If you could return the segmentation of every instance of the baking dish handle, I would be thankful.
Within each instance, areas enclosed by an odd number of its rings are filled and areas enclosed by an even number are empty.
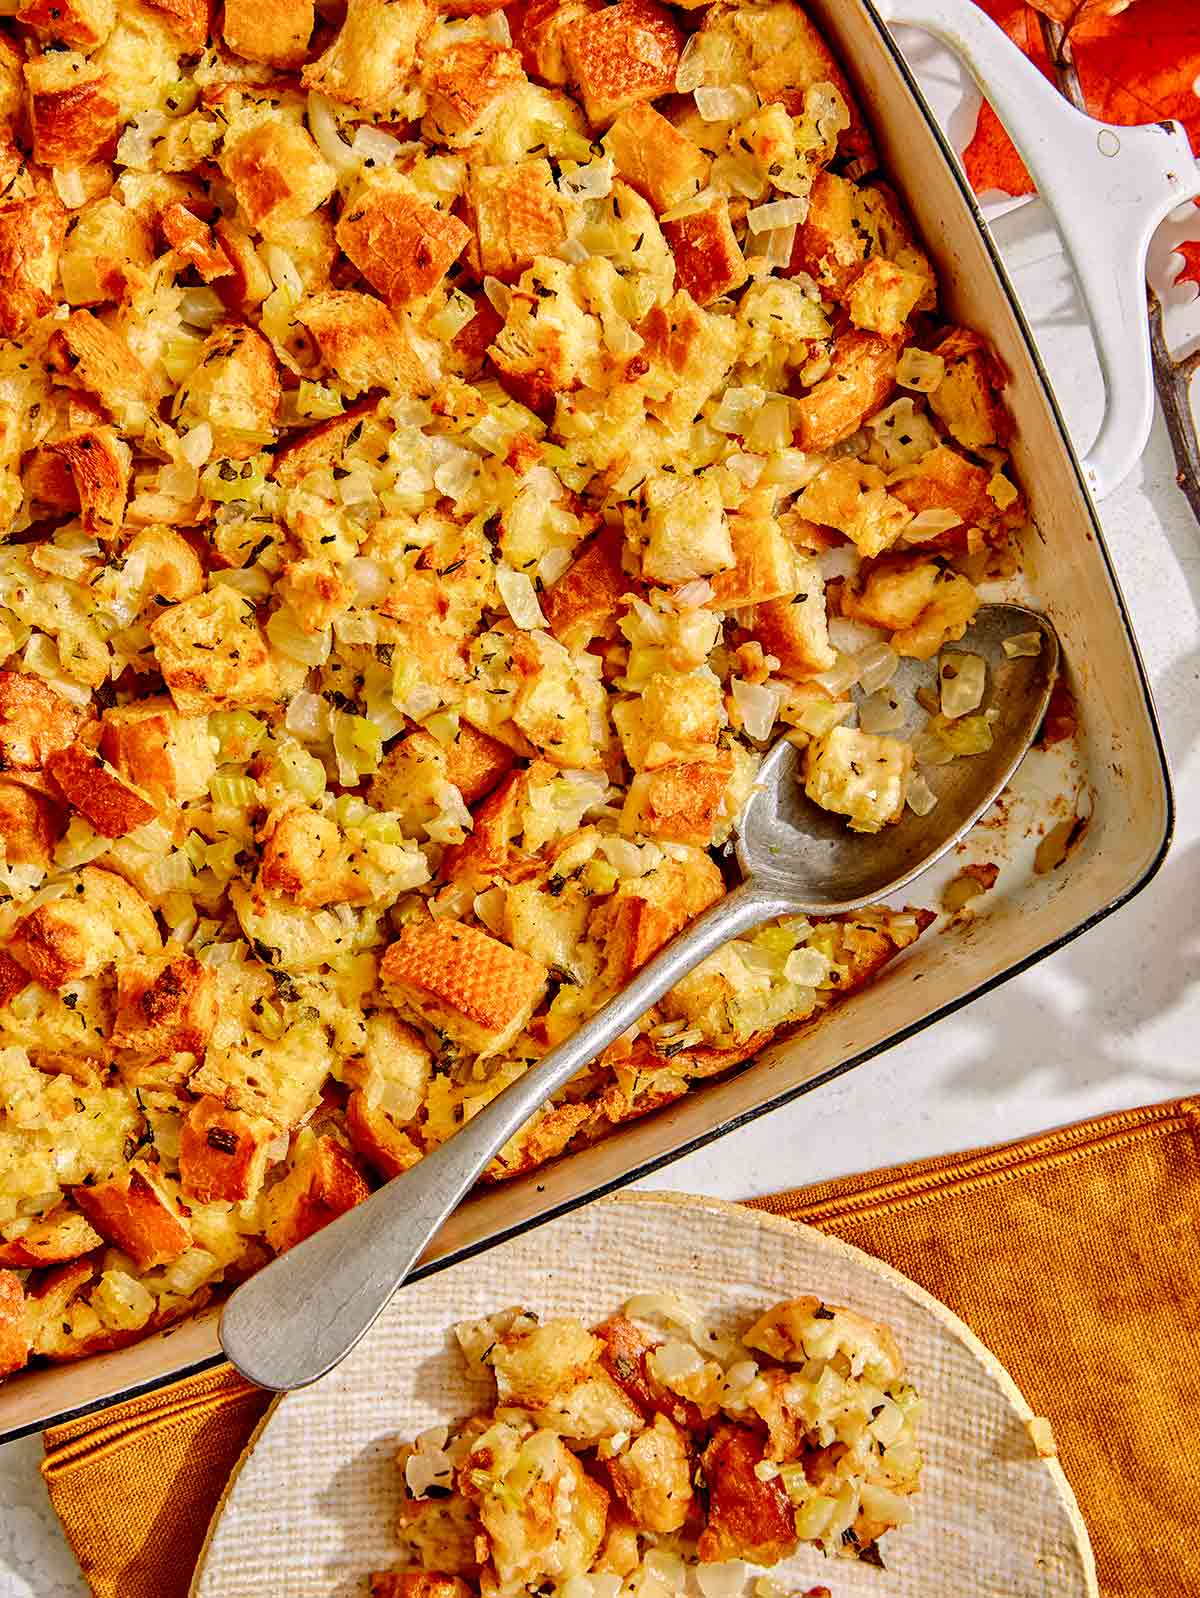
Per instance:
[[[1088,486],[1097,498],[1114,489],[1137,463],[1150,434],[1155,404],[1145,289],[1146,254],[1154,229],[1173,209],[1200,191],[1200,173],[1183,129],[1173,121],[1139,126],[1112,126],[1089,117],[1073,107],[972,0],[875,0],[875,8],[889,25],[911,25],[933,34],[959,56],[988,98],[1019,151],[1061,233],[1089,315],[1106,390],[1106,407],[1099,433],[1082,463]]]

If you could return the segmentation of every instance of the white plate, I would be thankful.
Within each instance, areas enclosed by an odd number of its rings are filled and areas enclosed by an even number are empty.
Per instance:
[[[922,1435],[926,1463],[913,1523],[882,1540],[887,1573],[805,1549],[774,1571],[776,1578],[801,1590],[823,1581],[838,1598],[1093,1598],[1097,1591],[1092,1555],[1072,1492],[1057,1462],[1038,1458],[1024,1426],[1032,1413],[1009,1375],[960,1321],[915,1284],[857,1249],[796,1223],[716,1200],[652,1193],[608,1198],[400,1291],[364,1343],[328,1378],[279,1402],[252,1441],[215,1518],[192,1587],[192,1598],[362,1598],[367,1573],[396,1563],[392,1529],[397,1499],[394,1448],[426,1427],[469,1413],[489,1397],[490,1383],[468,1381],[450,1333],[450,1323],[519,1302],[542,1312],[600,1320],[638,1290],[675,1288],[721,1322],[744,1321],[773,1302],[811,1291],[891,1325],[924,1401]]]

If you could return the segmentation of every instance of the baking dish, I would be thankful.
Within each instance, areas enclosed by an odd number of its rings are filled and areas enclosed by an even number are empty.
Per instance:
[[[858,1063],[1049,952],[1120,904],[1148,880],[1161,860],[1171,833],[1171,793],[1146,684],[1087,492],[1116,482],[1140,452],[1152,412],[1148,370],[1133,332],[1145,322],[1136,288],[1144,243],[1155,222],[1186,195],[1181,136],[1163,129],[1123,130],[1114,156],[1096,145],[1097,126],[1071,111],[967,1],[931,0],[918,20],[953,38],[988,71],[1011,72],[1017,121],[1030,108],[1047,121],[1046,149],[1070,154],[1069,196],[1082,187],[1085,168],[1103,162],[1111,203],[1096,225],[1126,251],[1123,261],[1087,248],[1086,210],[1068,196],[1064,209],[1101,327],[1100,347],[1114,404],[1087,466],[1076,461],[1023,319],[957,168],[878,14],[866,1],[808,8],[837,51],[874,123],[884,169],[905,198],[938,266],[947,308],[956,319],[986,330],[1013,375],[1009,396],[1018,432],[1014,453],[1040,532],[1027,554],[1027,582],[1059,626],[1083,711],[1084,743],[1072,763],[1060,762],[1053,778],[1084,795],[1092,818],[1063,868],[1040,876],[1024,871],[1026,805],[1012,804],[1003,846],[1013,857],[1006,888],[972,924],[930,939],[811,1031],[769,1049],[755,1065],[528,1177],[472,1199],[444,1229],[424,1270],[466,1255],[638,1176]],[[0,1393],[0,1438],[173,1379],[217,1360],[216,1313],[212,1311],[120,1352],[17,1376]],[[1043,193],[1054,204],[1060,190],[1043,181]]]

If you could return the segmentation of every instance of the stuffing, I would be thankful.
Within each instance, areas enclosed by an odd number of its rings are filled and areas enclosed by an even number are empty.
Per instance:
[[[124,779],[95,749],[77,741],[61,750],[56,751],[47,758],[45,769],[64,798],[100,835],[111,838],[121,837],[154,819],[157,810],[147,795]]]
[[[498,1399],[502,1405],[535,1408],[547,1404],[579,1383],[600,1351],[599,1341],[574,1318],[563,1317],[549,1320],[528,1330],[513,1330],[500,1335],[491,1348],[489,1362],[495,1375]]]
[[[154,257],[154,234],[144,218],[111,195],[88,203],[72,215],[64,245],[60,235],[61,254],[58,261],[64,297],[70,306],[89,306],[109,302],[119,304],[145,289],[148,281],[147,271]],[[53,212],[45,220],[45,229],[38,241],[43,251],[54,237]],[[6,279],[17,276],[15,268],[3,274]],[[4,217],[0,210],[0,227]]]
[[[593,975],[594,953],[583,943],[589,911],[588,900],[576,882],[564,886],[560,875],[555,873],[544,883],[529,878],[503,887],[503,909],[499,929],[505,941],[556,973],[580,983]]]
[[[827,1359],[840,1354],[850,1362],[855,1374],[861,1373],[871,1381],[884,1386],[901,1378],[904,1366],[892,1330],[840,1305],[827,1305],[812,1295],[779,1303],[764,1313],[742,1334],[746,1346],[787,1364],[802,1365],[813,1359]]]
[[[617,0],[616,4],[580,16],[563,31],[563,50],[571,81],[577,86],[585,111],[593,126],[606,126],[627,106],[674,92],[675,76],[684,42],[683,35],[670,10],[652,0]]]
[[[315,20],[313,0],[225,0],[222,26],[224,39],[229,50],[245,59],[286,69],[295,69],[303,64]]]
[[[120,108],[109,77],[100,65],[74,51],[51,51],[29,62],[24,66],[34,159],[45,167],[72,171],[99,157],[111,154],[119,130]]]
[[[517,635],[511,658],[517,686],[512,705],[512,722],[534,748],[555,765],[565,769],[595,769],[601,765],[607,741],[606,703],[598,659],[585,652],[571,653],[545,633]]]
[[[185,953],[135,957],[121,961],[117,967],[117,1011],[110,1041],[114,1049],[148,1061],[180,1053],[199,1056],[204,1052],[217,1020],[217,986],[214,968]]]
[[[621,831],[632,835],[643,834],[662,840],[706,848],[711,844],[735,761],[727,751],[716,751],[710,760],[669,761],[634,776],[630,784],[621,818]]]
[[[899,655],[930,660],[945,642],[960,640],[980,604],[978,594],[967,578],[933,560],[919,555],[890,555],[872,563],[857,580],[843,588],[841,607],[845,616],[891,631],[891,645]]]
[[[206,284],[233,274],[233,268],[224,252],[216,242],[211,228],[180,202],[175,202],[164,207],[158,218],[158,226],[164,240],[173,250],[184,267],[192,267]]]
[[[847,295],[861,272],[876,242],[866,219],[863,191],[843,177],[823,169],[813,180],[806,217],[797,229],[789,271],[808,273],[823,291],[839,299]]]
[[[506,280],[516,279],[538,256],[554,254],[566,233],[564,207],[547,160],[535,159],[502,166],[473,166],[468,194],[478,242],[480,272]]]
[[[335,822],[313,811],[298,807],[288,811],[278,822],[263,851],[260,881],[265,889],[285,895],[300,908],[314,908],[355,898],[354,881],[344,854],[342,835]]]
[[[427,96],[427,109],[421,128],[433,142],[447,144],[454,148],[467,147],[482,138],[508,96],[526,78],[517,52],[483,36],[451,44],[425,57],[420,77]]]
[[[10,1270],[0,1270],[0,1377],[21,1369],[29,1362],[30,1341],[26,1320],[24,1291],[20,1277]]]
[[[626,760],[636,772],[680,757],[699,754],[710,759],[726,721],[721,681],[707,666],[691,672],[658,671],[648,677],[639,694],[614,706],[613,719],[619,732]]]
[[[116,11],[115,0],[31,0],[16,11],[16,21],[36,30],[46,42],[52,41],[87,52],[102,44],[114,26]]]
[[[720,872],[704,852],[689,849],[686,862],[669,858],[642,877],[625,880],[592,916],[588,935],[605,949],[607,978],[613,986],[621,986],[689,921],[720,898],[726,892]]]
[[[886,401],[894,386],[898,355],[895,345],[876,334],[853,330],[835,340],[828,374],[815,384],[793,406],[796,445],[813,453],[825,451],[851,434]]]
[[[415,834],[445,810],[442,785],[449,782],[469,806],[490,793],[514,765],[513,752],[505,745],[462,719],[446,744],[420,728],[391,746],[371,780],[367,800],[376,807],[397,814],[406,831]]]
[[[401,1021],[393,1011],[379,1010],[367,1018],[366,1041],[361,1058],[345,1068],[346,1079],[355,1086],[347,1105],[346,1130],[355,1151],[386,1180],[412,1166],[423,1152],[403,1129],[415,1120],[427,1093],[432,1067],[432,1055],[414,1028]]]
[[[128,431],[141,433],[155,396],[149,376],[121,335],[87,310],[77,310],[65,321],[56,326],[48,342],[47,357],[49,366],[67,386],[96,396],[109,414]]]
[[[679,1531],[687,1519],[693,1504],[692,1478],[693,1466],[686,1434],[663,1414],[656,1414],[651,1427],[644,1430],[612,1464],[610,1475],[615,1492],[635,1522],[655,1533],[668,1534]]]
[[[822,808],[847,816],[852,831],[874,832],[901,819],[913,764],[912,747],[899,739],[869,734],[844,726],[838,726],[808,744],[804,754],[804,790],[809,799]]]
[[[69,746],[90,714],[65,698],[37,676],[3,668],[0,672],[0,770],[36,773],[43,769],[50,754]]]
[[[367,1198],[370,1190],[347,1151],[335,1138],[306,1130],[300,1134],[291,1153],[285,1175],[268,1191],[264,1204],[266,1242],[278,1253],[288,1250]]]
[[[1011,420],[1001,398],[1008,374],[988,343],[974,331],[953,327],[932,351],[945,361],[945,375],[929,397],[930,408],[941,419],[955,439],[967,449],[978,452],[987,448],[1007,445],[1011,431]]]
[[[796,1540],[795,1518],[791,1503],[777,1475],[764,1481],[754,1469],[765,1457],[764,1439],[744,1426],[721,1425],[701,1458],[708,1495],[707,1522],[697,1545],[701,1561],[718,1563],[739,1558],[761,1566],[772,1566],[792,1551]]]
[[[273,1121],[230,1108],[219,1098],[203,1095],[192,1104],[180,1130],[179,1163],[180,1185],[184,1194],[200,1203],[235,1203],[258,1195],[267,1169],[268,1149],[278,1135]]]
[[[216,759],[205,716],[180,715],[169,697],[154,697],[104,711],[101,725],[100,752],[121,777],[144,792],[156,808],[202,798],[208,791],[208,784],[216,769]]]
[[[894,497],[886,485],[886,476],[880,468],[864,464],[851,457],[841,457],[825,467],[797,498],[796,507],[802,516],[818,524],[835,528],[852,541],[864,556],[874,557],[895,542],[914,514],[899,496]]]
[[[586,648],[594,637],[610,638],[615,636],[619,617],[625,608],[625,596],[637,590],[636,580],[624,571],[621,558],[623,541],[617,528],[604,529],[589,542],[541,597],[541,606],[551,631],[558,640],[570,649]]]
[[[715,479],[660,473],[647,479],[642,490],[643,506],[638,530],[645,539],[641,570],[647,579],[676,586],[733,567],[735,559],[729,524],[724,512],[719,487]]]
[[[748,278],[748,269],[731,225],[728,199],[718,196],[705,207],[676,220],[662,222],[663,233],[674,254],[676,269],[676,286],[690,294],[698,305],[704,306],[742,286]]]
[[[337,173],[324,159],[306,130],[284,121],[257,124],[239,136],[226,138],[220,157],[221,168],[234,190],[240,209],[253,228],[305,218],[328,200],[336,185]]]
[[[539,414],[551,412],[560,394],[577,388],[583,380],[583,370],[600,352],[600,323],[580,307],[574,295],[571,269],[565,262],[544,258],[523,273],[513,294],[505,323],[487,351],[504,387],[520,402]]]
[[[51,799],[19,782],[0,779],[0,841],[3,845],[5,863],[9,865],[36,865],[48,867],[55,847],[65,829],[65,819],[59,806]]]
[[[472,1598],[472,1589],[460,1577],[413,1570],[403,1570],[392,1572],[377,1572],[370,1575],[368,1598]]]
[[[214,226],[215,237],[230,267],[230,274],[221,281],[219,292],[225,304],[243,317],[261,305],[272,292],[273,284],[269,273],[257,251],[253,237],[244,227],[229,218],[220,217]]]
[[[323,364],[331,371],[348,395],[356,395],[369,388],[384,387],[394,392],[417,391],[425,384],[425,373],[402,323],[374,296],[347,290],[329,290],[303,301],[295,317],[313,335]]]
[[[909,318],[923,296],[925,285],[923,277],[879,256],[874,256],[866,264],[849,291],[848,304],[851,320],[857,328],[877,333],[885,338],[893,338],[904,333]]]
[[[25,1222],[10,1223],[3,1228],[4,1241],[0,1243],[0,1266],[20,1268],[40,1268],[73,1260],[103,1245],[104,1240],[81,1213],[67,1205],[62,1205],[44,1216]]]
[[[310,558],[285,563],[279,587],[280,595],[301,628],[309,634],[323,631],[350,608],[355,596],[353,586],[334,563],[324,558]]]
[[[0,337],[15,338],[22,334],[34,320],[53,309],[60,256],[67,233],[68,214],[53,194],[42,194],[29,199],[11,199],[0,205]]]
[[[227,586],[213,587],[162,612],[149,626],[155,659],[177,710],[184,716],[197,716],[211,710],[271,704],[276,692],[276,673],[258,624],[253,605]]]
[[[470,230],[457,217],[403,191],[374,187],[365,189],[346,210],[336,228],[337,243],[366,280],[395,309],[414,303],[434,290],[471,240]]]
[[[623,178],[660,213],[675,208],[696,195],[707,182],[711,159],[694,141],[680,132],[663,116],[645,101],[638,101],[620,113],[605,136],[603,146]],[[696,293],[685,281],[682,286]]]
[[[245,1043],[222,1049],[211,1043],[202,1062],[191,1074],[188,1085],[191,1093],[220,1100],[228,1108],[270,1121],[280,1131],[290,1130],[303,1122],[318,1102],[321,1087],[332,1063],[330,1046],[322,1028],[308,1021],[295,1023],[282,1037],[274,1041],[253,1034]]]
[[[386,112],[402,98],[420,46],[436,14],[429,0],[350,0],[343,24],[327,49],[313,62],[304,67],[300,77],[305,86],[337,101],[356,106],[365,111]]]
[[[61,460],[69,472],[77,495],[84,525],[101,537],[112,539],[119,533],[124,518],[130,478],[131,452],[129,446],[109,427],[97,427],[68,435],[46,445],[47,453]]]
[[[384,991],[398,1004],[411,1010],[421,1023],[441,1033],[468,1052],[484,1057],[503,1052],[523,1027],[545,991],[546,969],[535,961],[476,928],[443,918],[423,925],[408,924],[386,952],[381,963],[380,978]]]
[[[648,361],[655,384],[654,398],[648,402],[652,412],[669,427],[690,427],[704,404],[720,387],[738,355],[739,335],[736,321],[704,311],[686,291],[679,291],[667,306],[654,306],[637,328],[644,342],[643,357]]]
[[[183,1213],[160,1184],[152,1167],[147,1162],[136,1160],[109,1180],[73,1189],[72,1196],[89,1222],[105,1239],[128,1255],[142,1272],[171,1262],[192,1245],[192,1236]]]
[[[101,971],[124,956],[154,953],[161,949],[161,940],[152,911],[140,893],[122,878],[98,867],[85,866],[67,877],[68,891],[20,914],[8,939],[8,951],[40,984],[57,989]]]
[[[531,77],[549,85],[564,86],[572,79],[565,50],[566,37],[577,22],[602,8],[603,0],[529,0],[528,4],[514,7],[513,40],[520,53],[526,71]]]
[[[939,444],[928,452],[914,465],[903,470],[889,488],[889,493],[915,515],[927,510],[949,511],[958,515],[963,526],[951,528],[936,538],[923,541],[926,548],[962,548],[965,544],[965,527],[989,528],[999,520],[999,507],[990,494],[991,472],[975,464],[949,445]]]
[[[240,461],[256,455],[263,443],[272,441],[281,398],[278,364],[269,342],[250,326],[224,323],[208,335],[197,366],[178,391],[175,407],[176,419],[188,428],[207,422],[213,430],[214,453]]]
[[[774,515],[774,492],[770,489],[753,491],[727,519],[734,558],[730,567],[712,575],[713,597],[707,602],[711,607],[726,610],[741,609],[795,594],[798,590],[798,558]]]
[[[344,413],[316,426],[293,435],[275,453],[270,473],[274,480],[286,489],[297,486],[309,472],[331,467],[339,463],[347,447],[361,436],[367,426],[364,418],[374,415],[376,408],[375,400],[366,400],[348,408]]]
[[[829,642],[825,594],[818,561],[811,556],[795,556],[797,591],[789,597],[771,599],[756,605],[751,630],[765,653],[779,659],[781,675],[802,681],[832,668],[837,655]]]

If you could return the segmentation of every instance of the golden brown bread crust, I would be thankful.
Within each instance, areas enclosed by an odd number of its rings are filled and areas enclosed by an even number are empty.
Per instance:
[[[192,1245],[191,1233],[184,1218],[170,1199],[155,1182],[152,1168],[138,1159],[107,1181],[75,1188],[72,1195],[87,1219],[105,1239],[128,1254],[140,1270],[148,1270],[175,1259]]]
[[[402,324],[377,297],[348,290],[329,290],[307,299],[297,311],[297,319],[313,334],[323,363],[350,391],[356,393],[374,387],[387,387],[396,392],[417,391],[425,382],[425,373]]]
[[[655,953],[689,921],[723,896],[726,887],[718,869],[707,856],[695,855],[686,865],[669,859],[646,876],[624,881],[594,916],[590,932],[604,948],[610,980],[616,985],[624,985]]]
[[[579,18],[566,29],[563,47],[572,82],[577,86],[586,114],[593,125],[606,125],[629,105],[673,92],[684,37],[672,14],[653,0],[617,0],[616,4]]]
[[[896,343],[873,333],[854,330],[841,335],[834,343],[829,374],[813,386],[794,406],[795,443],[800,448],[814,452],[824,451],[854,433],[868,415],[872,415],[885,403],[894,386],[899,352]]]
[[[90,51],[103,42],[112,30],[116,11],[115,0],[31,0],[17,10],[16,19],[18,23],[31,27],[47,38],[83,51]]]
[[[52,989],[98,972],[123,953],[153,952],[161,947],[161,939],[151,909],[136,888],[112,872],[87,865],[67,879],[68,891],[19,916],[9,937],[8,951],[37,981]]]
[[[143,791],[154,805],[162,807],[204,794],[215,760],[207,746],[207,722],[180,717],[169,698],[161,697],[107,710],[102,718],[100,752],[126,781]]]
[[[85,525],[102,537],[112,538],[119,532],[124,516],[130,481],[131,452],[129,447],[110,427],[97,427],[74,433],[46,445],[46,452],[61,459],[71,474]]]
[[[182,1191],[199,1202],[236,1202],[253,1197],[261,1187],[266,1170],[268,1146],[277,1138],[277,1129],[269,1120],[227,1107],[216,1097],[204,1096],[193,1102],[181,1130],[179,1163]]]
[[[121,837],[152,820],[157,812],[149,798],[124,780],[95,750],[78,741],[48,756],[46,770],[68,802],[89,821],[96,832],[111,838]]]
[[[748,269],[730,222],[728,199],[717,197],[706,208],[674,221],[664,221],[661,229],[674,254],[676,269],[676,287],[687,291],[699,306],[707,306],[714,300],[741,287],[747,281]]]
[[[337,243],[372,287],[395,309],[408,305],[434,290],[470,241],[470,230],[458,218],[415,197],[402,194],[365,195],[338,223],[336,230]]]
[[[680,133],[669,120],[648,103],[640,101],[620,112],[603,140],[604,147],[613,157],[622,177],[660,213],[678,206],[700,191],[708,179],[710,159],[693,140]]]
[[[54,308],[59,257],[68,226],[68,213],[53,194],[45,193],[26,200],[12,200],[0,205],[0,336],[15,339],[37,318]]]
[[[61,808],[43,794],[15,781],[0,780],[0,836],[8,865],[25,864],[47,866],[66,825]]]
[[[143,418],[152,396],[148,375],[134,356],[123,338],[89,311],[80,309],[56,328],[48,343],[47,356],[52,366],[67,383],[95,395],[114,418],[119,420]]]
[[[330,199],[337,177],[306,130],[288,123],[272,122],[257,125],[222,149],[221,166],[234,189],[242,212],[254,228],[277,224],[307,216]]]
[[[711,1564],[739,1558],[768,1568],[792,1552],[796,1539],[794,1514],[788,1497],[777,1477],[761,1481],[754,1468],[765,1456],[764,1439],[744,1426],[722,1425],[704,1452],[702,1463],[708,1494],[708,1517],[697,1546],[700,1559]]]
[[[331,44],[318,59],[302,68],[301,79],[305,87],[368,111],[385,111],[403,87],[436,11],[428,0],[350,0],[344,23]]]
[[[422,78],[428,99],[425,122],[440,141],[455,146],[467,145],[479,136],[513,87],[525,79],[518,52],[483,37],[453,44],[424,60]]]
[[[540,255],[553,254],[567,234],[562,204],[548,161],[539,158],[502,166],[479,165],[471,168],[470,203],[477,236],[480,272],[512,282]]]
[[[76,1259],[103,1244],[103,1240],[83,1215],[65,1204],[37,1219],[15,1237],[0,1244],[0,1265],[28,1269],[43,1268]]]
[[[7,771],[34,772],[43,768],[49,755],[68,746],[88,717],[88,713],[59,694],[40,678],[31,674],[0,669],[0,769]]]
[[[314,6],[311,0],[225,0],[222,25],[225,42],[231,51],[249,60],[294,70],[303,64],[314,23]]]
[[[619,529],[610,528],[601,531],[587,544],[570,565],[542,596],[542,608],[552,632],[562,643],[583,648],[594,637],[611,638],[616,635],[618,619],[625,609],[624,596],[640,588],[640,581],[624,571],[620,558],[624,542]]]
[[[73,52],[53,53],[30,61],[24,66],[34,157],[43,166],[72,170],[113,151],[119,126],[119,106],[108,77],[99,65]]]
[[[384,956],[379,970],[382,985],[429,1023],[476,1052],[497,1052],[515,1036],[543,994],[548,973],[543,965],[476,928],[444,918],[423,924],[406,926]]]
[[[294,435],[275,452],[271,476],[284,487],[293,487],[303,479],[307,472],[327,466],[340,457],[348,441],[364,417],[374,412],[377,401],[367,398],[347,408],[345,413]]]
[[[212,229],[178,201],[165,207],[159,214],[158,225],[165,241],[177,251],[182,260],[195,269],[206,284],[233,275],[233,267],[223,249],[215,242]]]
[[[202,1055],[218,1018],[215,970],[186,953],[128,959],[117,966],[117,1011],[111,1037],[112,1047],[148,1061],[178,1053]]]
[[[376,1572],[369,1577],[369,1598],[471,1598],[472,1588],[460,1577],[440,1574],[435,1572],[405,1570],[392,1572]]]
[[[672,761],[635,775],[629,787],[622,823],[625,831],[644,833],[658,839],[705,848],[709,845],[733,767],[733,757],[726,751],[717,751],[711,760]]]
[[[318,1136],[295,1160],[290,1171],[271,1192],[267,1200],[266,1239],[277,1254],[286,1251],[369,1197],[369,1188],[345,1148],[331,1136]]]
[[[21,1369],[28,1363],[30,1348],[25,1313],[25,1295],[20,1279],[12,1270],[0,1270],[0,1377]]]

